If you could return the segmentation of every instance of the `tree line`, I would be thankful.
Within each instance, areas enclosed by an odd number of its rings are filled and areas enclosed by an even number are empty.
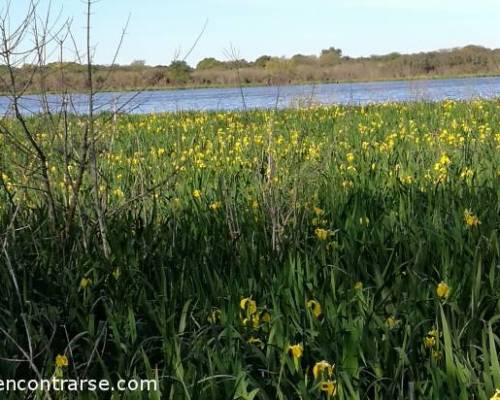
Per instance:
[[[289,58],[264,55],[252,61],[234,58],[229,60],[221,60],[211,57],[202,59],[195,67],[182,60],[174,60],[168,65],[149,66],[142,60],[137,60],[128,65],[93,65],[95,81],[102,90],[120,90],[154,88],[237,85],[268,85],[310,82],[333,82],[382,80],[479,75],[500,75],[500,49],[490,49],[479,46],[470,45],[465,47],[412,54],[394,53],[355,58],[344,55],[341,49],[333,47],[321,51],[320,55],[309,55],[297,54]],[[54,62],[44,65],[44,87],[50,91],[59,91],[63,88],[77,92],[86,88],[87,66],[73,62]],[[30,92],[36,92],[40,84],[32,73],[37,66],[26,64],[15,69],[18,81],[27,85]],[[0,65],[0,92],[8,91],[8,69]]]

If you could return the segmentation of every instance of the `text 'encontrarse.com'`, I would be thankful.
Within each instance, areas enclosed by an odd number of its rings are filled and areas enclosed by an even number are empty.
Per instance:
[[[0,379],[0,392],[14,392],[19,391],[23,392],[28,391],[32,392],[39,391],[74,392],[82,392],[86,391],[95,392],[99,391],[104,392],[116,391],[121,392],[149,391],[151,392],[158,391],[158,382],[155,380],[119,380],[114,384],[107,380],[85,379],[62,379],[53,377],[52,379],[33,380],[27,380],[21,379],[17,380],[11,379],[4,380]]]

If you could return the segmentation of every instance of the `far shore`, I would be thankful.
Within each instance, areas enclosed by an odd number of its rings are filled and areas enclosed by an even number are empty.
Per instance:
[[[364,79],[356,80],[342,80],[334,81],[330,80],[324,81],[300,81],[300,80],[283,83],[279,83],[268,85],[264,85],[260,83],[223,84],[204,84],[206,85],[195,84],[141,87],[113,88],[108,88],[100,90],[96,90],[96,93],[125,93],[151,91],[177,91],[203,89],[233,89],[242,87],[246,88],[259,87],[279,87],[307,85],[342,84],[365,83],[390,82],[403,82],[420,81],[443,80],[464,79],[477,78],[495,78],[500,77],[500,74],[472,74],[450,75],[422,75],[405,78],[386,78],[368,80]],[[41,95],[42,91],[25,91],[22,95]],[[74,91],[67,91],[68,94],[85,94],[86,91],[76,90]],[[61,93],[57,91],[47,91],[46,94],[53,95]],[[8,96],[12,94],[7,92],[0,92],[0,96]]]

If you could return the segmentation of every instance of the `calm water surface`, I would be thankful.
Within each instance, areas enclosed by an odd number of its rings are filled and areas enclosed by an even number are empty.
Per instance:
[[[116,92],[98,93],[95,99],[97,111],[118,111],[130,113],[145,113],[168,112],[186,110],[214,111],[277,108],[285,108],[312,102],[322,104],[362,104],[386,102],[429,101],[436,101],[448,99],[463,100],[478,98],[489,98],[500,97],[500,77],[482,78],[451,79],[443,80],[391,81],[384,82],[303,85],[256,87],[240,88],[220,88],[131,92],[122,93]],[[38,96],[31,95],[22,97],[21,106],[26,114],[36,113],[42,111],[41,101]],[[75,94],[71,96],[72,112],[85,113],[87,108],[87,96]],[[57,95],[50,95],[47,100],[53,112],[61,108],[61,98]],[[11,100],[7,97],[0,97],[0,113],[8,113],[11,108]]]

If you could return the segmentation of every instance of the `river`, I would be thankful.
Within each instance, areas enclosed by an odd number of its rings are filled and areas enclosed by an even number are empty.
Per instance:
[[[391,81],[360,83],[318,84],[233,88],[216,88],[173,90],[161,90],[137,92],[106,92],[95,94],[96,111],[117,111],[129,113],[155,113],[191,110],[206,111],[221,111],[250,109],[283,108],[312,104],[363,104],[387,102],[436,101],[447,99],[464,100],[479,98],[493,98],[500,97],[500,77],[399,81]],[[35,95],[22,96],[20,104],[25,114],[42,112],[40,97]],[[71,111],[75,113],[85,113],[88,107],[87,96],[75,93],[71,98]],[[57,95],[48,95],[48,104],[53,112],[61,108],[61,97]],[[11,99],[3,95],[0,99],[0,113],[8,113],[11,108]]]

